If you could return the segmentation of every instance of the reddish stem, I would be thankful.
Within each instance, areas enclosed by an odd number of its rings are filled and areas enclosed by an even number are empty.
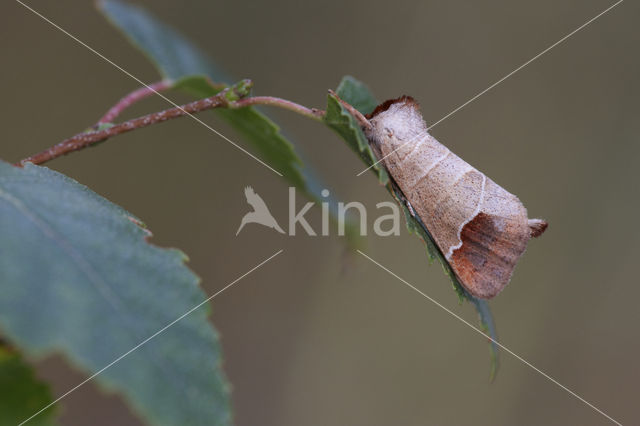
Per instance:
[[[321,120],[326,112],[314,108],[310,109],[290,101],[274,97],[265,96],[248,98],[241,98],[235,101],[229,101],[227,95],[232,88],[228,88],[211,97],[195,101],[184,105],[153,113],[99,130],[80,133],[53,146],[48,149],[33,155],[20,161],[16,165],[21,166],[28,162],[35,164],[41,164],[72,152],[88,147],[116,135],[189,114],[193,114],[210,109],[221,107],[236,109],[256,105],[267,105],[276,106],[293,111],[316,120]],[[131,93],[117,104],[125,107],[118,108],[118,112],[131,103],[123,100],[133,97]],[[154,92],[147,89],[142,97]],[[239,97],[242,93],[235,92]],[[140,99],[139,95],[136,99]]]
[[[228,100],[225,98],[226,90],[214,96],[189,103],[180,107],[176,107],[142,116],[107,128],[99,131],[86,132],[78,134],[59,143],[45,150],[20,161],[17,165],[21,166],[28,162],[35,164],[41,164],[71,152],[79,150],[105,140],[113,136],[182,116],[188,114],[196,113],[228,104]]]
[[[368,119],[354,107],[350,104],[340,98],[337,93],[332,90],[328,90],[329,93],[336,98],[341,105],[359,122],[362,128],[367,129],[371,129],[372,126]]]
[[[158,92],[171,88],[172,82],[167,80],[163,80],[137,89],[123,97],[111,108],[107,112],[97,123],[97,125],[113,122],[121,112],[130,106],[134,103],[139,101]]]
[[[275,106],[289,110],[315,120],[321,120],[325,113],[324,111],[314,108],[308,108],[288,100],[275,97],[263,96],[256,96],[254,97],[241,99],[237,101],[230,103],[229,108],[239,108],[256,105],[266,105]]]

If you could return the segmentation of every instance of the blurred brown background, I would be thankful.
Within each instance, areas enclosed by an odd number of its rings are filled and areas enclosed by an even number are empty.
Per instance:
[[[226,371],[232,384],[236,425],[522,425],[607,424],[606,419],[505,352],[496,382],[488,383],[489,359],[485,339],[359,255],[345,254],[345,243],[337,237],[288,237],[254,225],[235,236],[240,219],[248,209],[241,189],[252,184],[283,225],[287,216],[287,183],[191,119],[181,119],[125,135],[49,164],[141,217],[155,234],[154,243],[184,249],[208,294],[216,291],[282,247],[285,253],[213,301],[213,321],[222,334]],[[432,134],[462,157],[522,199],[532,217],[545,217],[551,226],[541,239],[532,241],[507,290],[491,302],[502,343],[624,424],[638,424],[639,343],[638,214],[639,209],[638,78],[640,69],[637,3],[627,1],[436,127]],[[324,107],[326,92],[348,73],[366,82],[381,100],[409,93],[420,101],[427,123],[434,122],[610,5],[610,1],[417,1],[229,2],[231,1],[137,1],[197,43],[233,76],[254,78],[256,94],[281,96],[309,106]],[[12,162],[57,142],[92,124],[122,95],[138,87],[134,81],[14,2],[0,4],[2,64],[0,71],[3,129],[0,157]],[[291,113],[268,109],[340,200],[361,200],[375,212],[375,204],[390,198],[370,174],[354,177],[364,166],[330,130]],[[153,67],[86,1],[31,0],[27,3],[144,81],[158,79]],[[461,307],[439,265],[429,265],[421,243],[403,228],[401,238],[367,238],[367,253],[469,321],[476,322],[475,310],[467,303]],[[64,425],[139,425],[120,399],[88,384],[62,401]],[[55,356],[39,363],[39,372],[61,394],[84,378]],[[131,117],[167,107],[163,100],[153,97],[126,113]],[[210,112],[200,117],[235,140],[237,136]],[[309,218],[319,228],[318,208]],[[188,99],[172,92],[176,102]]]

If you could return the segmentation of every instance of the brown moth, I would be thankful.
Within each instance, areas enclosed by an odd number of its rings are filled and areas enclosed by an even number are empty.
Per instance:
[[[425,225],[462,285],[474,296],[485,299],[494,297],[508,284],[517,261],[524,252],[529,239],[541,235],[547,227],[547,222],[539,219],[528,219],[527,211],[520,200],[460,158],[430,135],[415,100],[407,96],[383,102],[368,116],[369,122],[364,126],[365,133],[374,151],[406,198],[410,211],[418,215]]]

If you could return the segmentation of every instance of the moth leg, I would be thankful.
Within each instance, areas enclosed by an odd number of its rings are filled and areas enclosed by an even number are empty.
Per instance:
[[[417,218],[418,218],[411,204],[408,199],[402,191],[394,180],[390,177],[390,183],[394,193],[398,200],[399,201],[401,202],[406,206],[410,213],[412,217]]]
[[[416,216],[415,212],[411,204],[408,200],[405,199],[405,202],[409,211],[413,217],[417,217]]]

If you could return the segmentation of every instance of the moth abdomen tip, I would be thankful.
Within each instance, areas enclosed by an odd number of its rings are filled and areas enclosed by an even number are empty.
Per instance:
[[[530,229],[530,233],[531,237],[536,238],[543,234],[547,228],[549,223],[542,219],[530,219],[529,218],[528,223]]]

